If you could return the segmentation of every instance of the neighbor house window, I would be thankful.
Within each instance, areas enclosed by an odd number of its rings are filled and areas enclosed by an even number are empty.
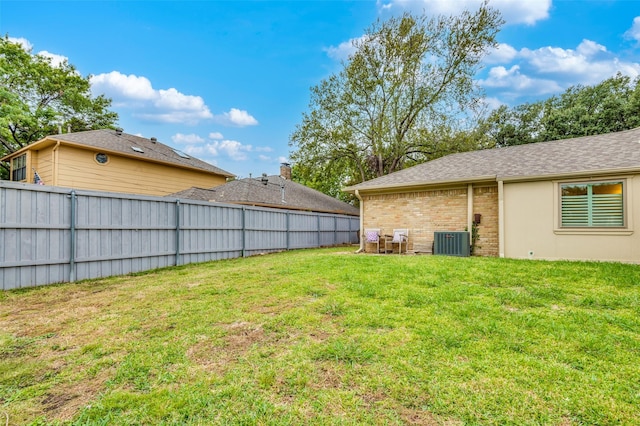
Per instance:
[[[26,179],[26,154],[20,155],[22,156],[17,157],[12,160],[12,181],[22,181]]]
[[[609,182],[581,183],[569,183],[560,185],[561,193],[561,227],[624,227],[624,222],[623,181],[611,181]]]

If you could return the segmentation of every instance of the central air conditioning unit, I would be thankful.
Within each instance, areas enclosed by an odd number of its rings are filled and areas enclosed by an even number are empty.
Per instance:
[[[436,231],[434,234],[434,238],[433,255],[445,255],[465,257],[470,256],[470,236],[468,231]]]

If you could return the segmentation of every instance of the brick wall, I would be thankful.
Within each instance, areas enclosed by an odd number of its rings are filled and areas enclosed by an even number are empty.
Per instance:
[[[392,234],[394,228],[409,228],[409,251],[420,253],[431,253],[434,231],[463,231],[467,226],[467,214],[468,210],[467,187],[459,189],[422,191],[390,194],[363,195],[363,220],[364,228],[381,228],[381,234]],[[479,229],[478,255],[498,256],[498,207],[497,186],[474,188],[474,213],[482,213],[482,220]],[[375,245],[367,244],[365,248],[367,252],[375,251]]]
[[[481,222],[478,226],[478,239],[475,250],[474,255],[487,256],[499,256],[498,227],[498,189],[496,185],[489,187],[478,187],[473,189],[473,211],[482,215]]]

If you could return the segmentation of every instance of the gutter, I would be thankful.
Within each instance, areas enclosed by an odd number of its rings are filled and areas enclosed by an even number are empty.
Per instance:
[[[487,176],[468,177],[450,180],[424,181],[408,184],[404,183],[387,185],[380,185],[368,186],[360,188],[348,187],[343,189],[344,192],[352,192],[356,193],[360,190],[366,191],[377,190],[393,190],[402,189],[413,190],[420,187],[435,186],[441,185],[446,186],[455,184],[468,183],[497,182],[497,175],[485,175]]]
[[[58,140],[56,144],[52,150],[52,158],[53,162],[52,167],[53,180],[52,184],[53,186],[57,186],[58,182],[58,149],[62,141]]]
[[[359,232],[360,240],[360,246],[358,250],[354,253],[360,253],[364,251],[364,241],[362,237],[364,233],[363,229],[364,225],[363,218],[364,208],[363,201],[361,197],[358,189],[354,190],[356,196],[360,202],[360,228]]]
[[[637,166],[635,167],[604,169],[587,170],[543,175],[519,176],[498,176],[496,180],[506,182],[533,181],[563,179],[575,177],[578,178],[586,176],[600,177],[605,175],[626,174],[635,174],[640,173],[640,170]]]

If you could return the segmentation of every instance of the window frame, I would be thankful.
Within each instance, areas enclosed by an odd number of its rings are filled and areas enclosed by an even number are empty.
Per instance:
[[[110,161],[110,156],[107,154],[103,152],[98,152],[94,154],[94,160],[98,165],[103,166],[109,163]],[[105,160],[106,161],[102,162],[97,158],[100,156],[104,156]]]
[[[555,194],[554,201],[555,220],[554,233],[559,234],[592,234],[609,235],[614,234],[629,235],[633,233],[633,229],[632,216],[630,210],[632,194],[632,180],[625,177],[605,177],[601,178],[584,179],[554,181],[554,190]],[[588,185],[607,184],[622,183],[622,208],[623,224],[620,226],[567,226],[562,224],[563,205],[562,204],[562,188],[566,185]]]
[[[13,158],[11,162],[11,181],[22,182],[27,180],[27,155],[28,154],[24,153],[19,156]],[[16,168],[16,163],[20,161],[22,160],[20,167]]]

